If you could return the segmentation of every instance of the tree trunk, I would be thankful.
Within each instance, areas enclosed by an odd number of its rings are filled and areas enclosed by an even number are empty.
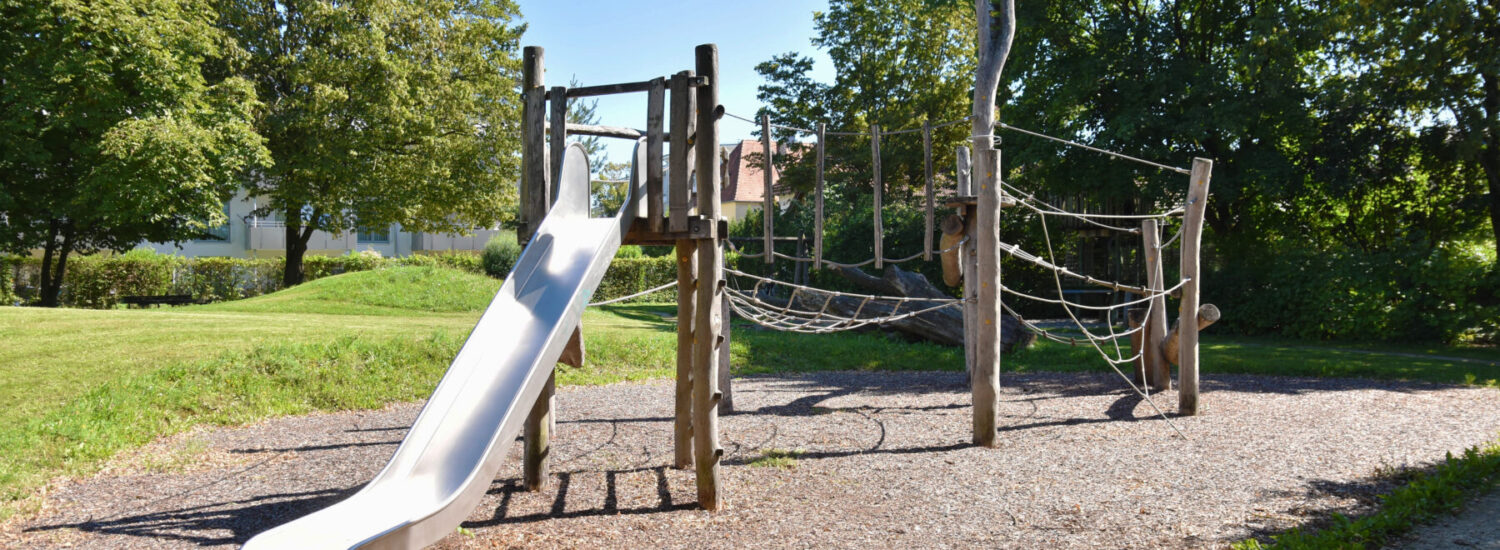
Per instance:
[[[1497,255],[1500,258],[1500,144],[1495,141],[1500,138],[1500,75],[1487,72],[1483,74],[1485,123],[1482,131],[1486,140],[1480,151],[1481,165],[1487,179],[1489,194],[1489,212]],[[1500,262],[1496,262],[1496,269],[1500,271]]]
[[[40,295],[40,306],[45,307],[56,307],[60,305],[60,291],[64,281],[67,260],[73,245],[73,230],[70,225],[53,220],[50,224],[48,240],[44,250],[44,256],[41,268]]]
[[[285,228],[285,257],[282,286],[287,289],[304,281],[303,259],[308,248],[308,243],[312,233],[312,227],[304,228],[294,220],[300,219],[301,209],[289,209],[286,216],[287,222]]]

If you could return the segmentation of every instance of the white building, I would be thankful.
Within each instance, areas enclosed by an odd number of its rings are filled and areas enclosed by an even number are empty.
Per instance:
[[[280,216],[258,217],[250,215],[257,207],[256,201],[241,190],[225,206],[228,222],[211,230],[213,238],[196,239],[179,243],[142,243],[141,247],[150,248],[162,253],[196,257],[279,257],[285,255],[285,225]],[[454,235],[404,231],[398,224],[381,229],[336,234],[320,231],[314,232],[308,243],[308,254],[337,256],[353,252],[372,250],[386,257],[408,256],[414,253],[444,251],[481,251],[486,242],[502,230],[496,229],[475,230],[471,235]]]

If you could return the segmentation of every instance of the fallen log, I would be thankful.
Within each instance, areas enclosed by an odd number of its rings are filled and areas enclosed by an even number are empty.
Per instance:
[[[1178,323],[1174,323],[1169,332],[1162,342],[1162,347],[1165,357],[1172,365],[1177,365],[1179,360],[1179,330]],[[1214,304],[1204,304],[1199,307],[1196,318],[1199,330],[1206,328],[1220,319],[1222,313]]]

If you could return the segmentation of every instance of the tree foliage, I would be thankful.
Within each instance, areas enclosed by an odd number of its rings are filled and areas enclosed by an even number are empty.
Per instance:
[[[41,304],[55,306],[70,254],[105,249],[122,251],[144,241],[177,241],[203,235],[205,229],[225,222],[221,209],[247,170],[270,163],[261,139],[250,124],[260,106],[247,80],[204,75],[203,64],[232,58],[242,53],[214,25],[214,12],[207,2],[193,0],[5,1],[0,7],[0,133],[0,250],[24,254],[37,247],[44,251]]]
[[[514,23],[518,8],[509,0],[370,0],[350,3],[328,0],[219,0],[220,26],[243,46],[248,55],[224,66],[223,71],[250,79],[268,110],[257,119],[257,130],[266,137],[276,164],[248,181],[261,213],[278,213],[287,224],[286,284],[301,281],[301,259],[314,230],[337,233],[398,223],[408,230],[456,232],[492,226],[513,216],[518,158],[518,39],[523,27]]]

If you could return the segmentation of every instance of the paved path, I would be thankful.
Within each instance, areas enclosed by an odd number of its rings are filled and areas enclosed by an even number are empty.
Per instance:
[[[1500,550],[1500,490],[1492,490],[1489,494],[1469,503],[1461,513],[1419,528],[1397,543],[1388,547],[1415,550],[1428,550],[1462,548],[1489,550]]]

